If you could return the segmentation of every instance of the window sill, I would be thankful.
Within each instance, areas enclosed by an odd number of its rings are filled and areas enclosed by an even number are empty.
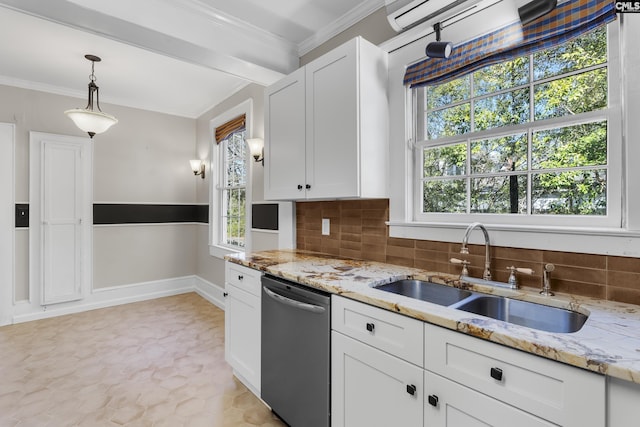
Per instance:
[[[244,253],[244,251],[242,251],[218,245],[209,245],[209,255],[223,260],[226,255]]]
[[[491,244],[495,246],[558,251],[633,257],[640,257],[640,231],[633,231],[616,228],[558,227],[502,224],[485,224],[491,239]],[[468,224],[464,223],[404,222],[388,221],[389,237],[460,243]],[[481,243],[480,234],[471,236],[471,243]]]

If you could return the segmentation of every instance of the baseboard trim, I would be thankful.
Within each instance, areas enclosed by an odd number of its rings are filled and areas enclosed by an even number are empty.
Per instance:
[[[198,276],[194,276],[195,283],[194,287],[196,292],[211,303],[223,310],[225,310],[225,295],[224,288],[221,287]]]
[[[72,314],[97,309],[177,295],[192,292],[196,292],[211,303],[224,310],[223,288],[194,275],[176,278],[125,285],[118,287],[103,288],[94,290],[92,294],[80,301],[51,305],[45,307],[26,304],[20,307],[27,312],[14,315],[12,320],[14,324]]]

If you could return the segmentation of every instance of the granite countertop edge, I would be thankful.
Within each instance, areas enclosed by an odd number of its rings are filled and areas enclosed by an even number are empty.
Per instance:
[[[460,283],[458,276],[377,262],[350,259],[301,250],[274,250],[245,254],[226,255],[225,260],[322,290],[408,316],[416,319],[577,367],[640,384],[640,306],[560,293],[552,297],[539,296],[538,289],[528,288],[513,290]],[[568,309],[588,314],[589,318],[581,329],[574,333],[551,333],[520,326],[451,308],[379,290],[374,287],[404,278],[425,280],[485,293],[499,295]]]

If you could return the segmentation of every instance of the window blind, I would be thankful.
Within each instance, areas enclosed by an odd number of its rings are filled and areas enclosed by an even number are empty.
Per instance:
[[[215,128],[215,139],[217,144],[218,144],[232,133],[246,129],[246,114],[241,115]]]
[[[548,14],[524,26],[518,21],[455,47],[453,53],[448,59],[428,58],[408,67],[404,77],[404,84],[413,87],[443,83],[480,69],[486,66],[559,45],[607,23],[615,20],[614,2],[607,0],[572,0],[561,4]]]

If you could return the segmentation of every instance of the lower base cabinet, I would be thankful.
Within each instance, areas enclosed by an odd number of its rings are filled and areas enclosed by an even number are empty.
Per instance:
[[[417,366],[337,332],[332,331],[332,427],[358,427],[421,426],[423,421],[423,394],[422,390],[423,370]]]
[[[425,386],[424,427],[485,427],[489,426],[498,427],[551,427],[556,425],[544,420],[456,383],[426,370],[424,381]]]

